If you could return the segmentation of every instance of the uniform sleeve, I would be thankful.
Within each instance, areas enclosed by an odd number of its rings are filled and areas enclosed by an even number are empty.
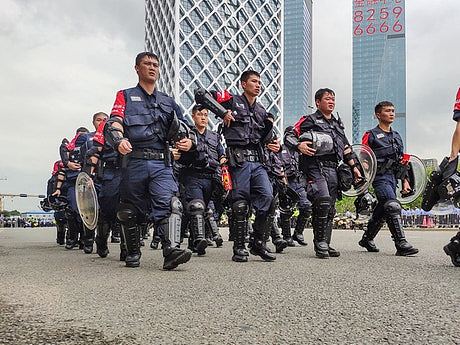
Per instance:
[[[225,90],[221,91],[216,91],[210,92],[217,101],[219,103],[226,109],[232,109],[233,104],[232,103],[233,96],[228,90]]]
[[[118,116],[122,118],[125,116],[126,102],[125,96],[123,90],[117,92],[116,98],[110,115],[113,116]]]
[[[371,134],[369,131],[366,131],[363,136],[362,139],[362,144],[368,146],[370,146]]]
[[[218,147],[217,146],[217,151],[219,159],[224,156],[225,156],[225,151],[222,144],[221,140],[219,140]]]
[[[313,123],[310,116],[306,115],[303,115],[294,126],[293,133],[298,137],[303,133],[309,130],[311,126]]]
[[[458,122],[459,120],[460,122],[460,88],[459,88],[457,93],[456,100],[454,106],[454,111],[453,120]]]
[[[106,122],[107,121],[102,121],[99,125],[93,137],[93,141],[95,146],[99,146],[100,147],[104,146],[105,143],[104,130]]]

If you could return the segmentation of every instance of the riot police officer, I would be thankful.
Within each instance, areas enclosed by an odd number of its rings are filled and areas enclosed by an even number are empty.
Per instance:
[[[262,105],[256,100],[261,90],[260,73],[250,70],[242,73],[240,83],[244,93],[240,95],[232,95],[226,91],[216,94],[217,101],[228,111],[216,114],[224,120],[223,134],[227,145],[227,156],[231,177],[233,181],[233,189],[230,193],[232,213],[232,227],[234,231],[233,262],[248,262],[248,253],[245,246],[245,240],[247,235],[249,211],[251,206],[255,211],[255,220],[253,224],[254,234],[254,239],[250,250],[251,254],[259,256],[266,261],[273,261],[277,257],[268,251],[265,241],[266,235],[270,228],[267,217],[273,198],[273,190],[264,163],[265,145],[271,140],[273,125],[273,120]],[[205,104],[207,108],[213,110],[212,106]]]
[[[334,216],[336,212],[335,203],[339,193],[337,170],[339,162],[343,161],[351,167],[357,184],[363,181],[357,158],[351,148],[344,132],[344,127],[340,119],[335,117],[332,113],[335,107],[335,93],[330,88],[319,89],[315,94],[316,112],[312,114],[303,116],[295,125],[294,132],[296,139],[286,141],[293,149],[297,149],[301,154],[299,161],[299,167],[307,175],[307,195],[312,204],[312,223],[314,238],[314,248],[317,258],[337,257],[341,253],[330,246]]]
[[[147,199],[151,211],[150,218],[155,222],[155,226],[162,240],[164,261],[163,269],[170,270],[190,260],[191,252],[179,248],[182,206],[177,196],[178,190],[171,164],[170,144],[175,140],[177,149],[188,152],[192,147],[192,141],[188,138],[176,139],[183,116],[181,110],[171,97],[157,90],[156,84],[159,74],[159,59],[154,53],[144,52],[137,55],[135,62],[135,68],[140,82],[135,87],[118,91],[110,117],[105,128],[105,138],[124,158],[120,195],[120,204],[117,215],[122,225],[127,247],[126,267],[138,267],[140,263],[141,252],[140,252],[138,220],[147,212],[145,203]]]
[[[280,218],[283,237],[287,242],[289,246],[295,246],[294,241],[297,241],[300,245],[305,246],[307,245],[304,238],[303,233],[311,215],[311,202],[308,200],[306,190],[306,180],[305,176],[299,168],[299,160],[300,152],[292,148],[292,147],[296,146],[297,138],[291,146],[286,142],[293,138],[293,126],[290,126],[285,129],[285,143],[281,155],[289,186],[299,195],[298,207],[299,213],[296,219],[294,235],[291,235],[291,218],[294,212],[295,205],[290,204],[284,205],[280,208]]]
[[[432,172],[426,189],[423,197],[422,208],[426,211],[430,211],[440,199],[451,199],[457,204],[460,197],[460,174],[457,169],[458,163],[458,155],[460,151],[460,87],[457,92],[456,100],[454,106],[453,120],[456,121],[456,127],[452,137],[451,152],[450,157],[445,157],[441,163],[438,170]],[[460,232],[458,232],[443,249],[446,254],[451,257],[451,260],[454,266],[460,267]]]
[[[397,176],[401,177],[403,185],[402,192],[406,194],[410,193],[411,189],[408,178],[404,173],[405,167],[400,163],[402,159],[404,151],[402,137],[390,127],[395,118],[395,109],[393,103],[386,101],[382,101],[375,106],[375,115],[378,120],[378,125],[374,128],[365,132],[362,141],[363,145],[368,145],[373,151],[377,159],[377,171],[376,176],[373,182],[374,191],[378,201],[377,205],[374,210],[362,238],[359,242],[360,246],[365,248],[370,252],[378,252],[379,250],[373,241],[386,220],[396,247],[396,255],[401,256],[406,256],[418,253],[418,249],[414,248],[411,244],[407,242],[403,229],[401,218],[401,205],[396,198]]]
[[[65,179],[65,173],[63,170],[64,167],[60,159],[53,164],[53,169],[51,178],[47,181],[47,199],[61,193],[62,185]],[[60,245],[65,245],[66,225],[65,208],[61,209],[54,209],[54,217],[56,225],[57,231],[56,242]],[[53,209],[53,205],[51,205],[46,201],[47,207]],[[55,192],[59,189],[59,193]]]
[[[81,127],[77,129],[75,137],[69,142],[63,140],[60,147],[61,160],[65,170],[65,188],[67,200],[69,204],[66,210],[66,215],[68,226],[68,234],[65,248],[70,250],[77,246],[80,239],[80,247],[83,248],[83,242],[84,237],[83,226],[77,207],[75,192],[75,185],[77,177],[81,170],[82,161],[80,151],[80,147],[86,142],[86,138],[85,134],[89,132],[86,128]],[[57,195],[59,195],[61,191],[57,190]]]
[[[189,238],[190,248],[199,255],[204,255],[208,243],[206,237],[205,230],[206,210],[209,205],[215,184],[221,184],[219,173],[219,165],[227,162],[222,144],[218,133],[207,128],[208,124],[208,110],[197,104],[192,108],[192,118],[195,125],[191,130],[196,138],[196,149],[182,154],[179,160],[183,167],[180,171],[180,179],[185,188],[184,193],[186,205],[185,209],[188,216],[189,226],[191,236]]]

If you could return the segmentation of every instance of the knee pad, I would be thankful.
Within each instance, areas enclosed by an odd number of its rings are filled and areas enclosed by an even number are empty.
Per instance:
[[[402,208],[400,202],[397,200],[390,200],[386,202],[383,207],[386,214],[390,216],[396,216],[401,215]]]
[[[181,201],[177,197],[173,196],[171,200],[171,210],[173,214],[175,214],[182,215],[183,209]]]
[[[205,211],[205,205],[203,201],[199,199],[193,199],[195,200],[191,200],[187,205],[187,211],[189,215],[203,215]]]
[[[305,208],[299,209],[299,217],[304,218],[309,218],[311,215],[312,211],[311,207],[309,207]]]
[[[314,202],[312,206],[313,211],[315,212],[317,216],[322,216],[326,217],[329,213],[332,206],[332,199],[329,197],[318,197]]]
[[[246,220],[249,213],[249,208],[248,204],[246,200],[239,200],[235,202],[234,202],[232,206],[233,215],[234,215],[235,221],[239,221]]]
[[[122,223],[135,222],[136,220],[137,214],[137,210],[134,206],[134,205],[127,203],[120,203],[117,213],[117,216],[118,220]]]

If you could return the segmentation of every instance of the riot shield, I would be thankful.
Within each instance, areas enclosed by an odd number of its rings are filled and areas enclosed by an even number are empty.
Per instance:
[[[401,193],[402,187],[402,181],[399,180],[396,192],[397,200],[402,204],[407,204],[412,202],[416,200],[424,191],[427,184],[426,168],[424,164],[421,159],[414,155],[410,155],[409,163],[409,179],[411,187],[414,192],[409,195],[404,197]]]
[[[86,227],[91,230],[94,230],[96,227],[98,219],[99,207],[97,195],[93,180],[91,179],[89,175],[82,171],[77,177],[75,189],[77,205],[81,218]]]
[[[360,163],[362,167],[364,172],[364,176],[366,179],[365,183],[356,188],[353,185],[352,188],[347,191],[343,191],[342,194],[346,196],[352,197],[357,196],[361,194],[366,191],[373,181],[377,170],[377,161],[374,153],[370,147],[366,145],[356,144],[352,146],[353,150],[357,156]]]

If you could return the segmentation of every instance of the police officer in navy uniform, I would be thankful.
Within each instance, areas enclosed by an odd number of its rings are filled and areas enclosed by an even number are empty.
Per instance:
[[[354,175],[355,184],[362,183],[362,175],[358,165],[358,160],[349,143],[344,132],[344,126],[339,118],[334,117],[332,113],[335,107],[335,93],[330,88],[319,89],[315,94],[316,112],[312,114],[303,116],[295,125],[294,131],[297,141],[293,138],[285,143],[290,142],[291,147],[298,150],[301,154],[299,161],[299,167],[307,176],[307,195],[312,204],[312,223],[314,238],[314,250],[318,258],[338,257],[341,253],[330,246],[334,216],[336,212],[335,203],[340,192],[338,184],[337,170],[339,162],[343,161],[350,166]]]
[[[81,127],[77,129],[75,137],[69,142],[62,141],[60,148],[60,152],[61,160],[64,166],[65,174],[64,190],[66,191],[66,197],[69,204],[66,210],[66,215],[68,226],[68,236],[67,236],[65,248],[70,250],[78,246],[83,249],[84,232],[83,225],[78,209],[76,201],[75,188],[76,180],[83,164],[80,152],[80,147],[86,142],[86,138],[85,134],[89,132],[87,128]],[[57,190],[58,195],[61,193]]]
[[[163,269],[170,270],[190,260],[192,252],[179,248],[182,205],[177,196],[178,188],[171,164],[170,144],[177,137],[183,116],[179,107],[171,97],[157,90],[156,84],[159,74],[159,59],[154,53],[144,52],[137,55],[135,62],[135,69],[139,78],[139,84],[132,88],[119,91],[105,129],[105,139],[119,151],[124,157],[120,195],[120,204],[117,216],[121,223],[126,241],[127,250],[126,267],[139,267],[141,254],[139,240],[138,218],[143,217],[146,211],[145,199],[150,203],[151,218],[162,240],[164,261]],[[189,151],[194,144],[188,137],[176,141],[176,150]]]
[[[265,147],[271,140],[273,120],[262,105],[256,100],[261,90],[261,81],[259,72],[249,70],[242,73],[240,81],[244,94],[231,96],[228,92],[217,93],[217,99],[228,111],[222,115],[224,125],[223,132],[227,147],[227,158],[229,162],[229,168],[233,184],[233,189],[230,194],[232,213],[232,228],[234,232],[233,261],[238,262],[248,262],[248,253],[245,246],[245,241],[248,231],[248,221],[250,206],[255,210],[255,220],[253,224],[254,234],[254,239],[250,249],[251,254],[259,256],[266,261],[273,261],[277,257],[268,251],[265,241],[266,235],[270,228],[267,217],[273,198],[273,191],[264,162]],[[268,149],[279,151],[279,145],[269,144]]]
[[[295,127],[290,126],[285,129],[285,142],[281,155],[289,186],[299,195],[298,207],[299,213],[296,219],[294,235],[291,235],[291,218],[294,212],[295,205],[284,205],[280,210],[280,218],[283,237],[291,247],[295,245],[294,241],[297,241],[300,245],[305,246],[307,245],[304,238],[303,233],[306,226],[311,215],[311,202],[308,200],[306,190],[306,178],[304,174],[299,168],[299,158],[300,154],[298,150],[291,148],[294,147],[298,144],[296,137],[293,146],[286,142],[293,138],[292,134]]]
[[[412,191],[407,176],[400,172],[406,168],[400,163],[403,156],[404,150],[402,138],[391,126],[395,118],[395,109],[393,103],[386,101],[382,101],[375,106],[375,115],[379,122],[377,126],[365,133],[362,140],[362,144],[367,145],[373,150],[377,159],[377,172],[373,184],[374,191],[378,201],[378,203],[373,212],[362,238],[359,242],[360,246],[365,248],[370,252],[378,252],[379,250],[373,241],[386,220],[396,247],[396,255],[401,256],[412,255],[418,253],[418,249],[415,248],[406,240],[401,219],[401,205],[396,197],[397,180],[397,176],[402,176],[402,193],[408,194]]]
[[[92,146],[86,155],[87,165],[89,168],[87,172],[96,180],[99,186],[98,197],[99,206],[100,206],[96,238],[95,236],[96,250],[97,254],[102,258],[108,257],[109,251],[107,244],[111,229],[112,231],[112,242],[120,243],[119,234],[120,225],[117,218],[116,214],[119,202],[119,194],[121,179],[121,173],[120,158],[118,153],[104,138],[104,129],[107,121],[103,121],[99,126],[93,137],[93,142]],[[120,261],[124,261],[126,257],[126,247],[123,240],[120,245]]]
[[[182,154],[179,161],[183,166],[180,171],[181,181],[185,189],[184,193],[186,205],[185,209],[188,216],[190,233],[189,242],[189,247],[199,255],[204,255],[208,244],[205,231],[206,210],[212,197],[212,193],[216,183],[221,184],[219,173],[219,166],[227,162],[222,144],[218,133],[207,128],[208,124],[208,110],[197,104],[192,109],[192,118],[195,125],[191,130],[194,134],[196,138],[196,149]]]
[[[58,159],[54,164],[51,178],[47,182],[47,195],[48,199],[57,195],[65,195],[65,193],[61,193],[61,189],[63,188],[63,183],[65,179],[65,173],[63,169],[64,167],[62,161]],[[54,217],[56,225],[57,231],[56,242],[60,245],[65,245],[66,226],[66,222],[65,209],[61,209],[57,210],[55,208],[54,213]],[[45,205],[52,208],[53,210],[52,206],[48,203]]]

